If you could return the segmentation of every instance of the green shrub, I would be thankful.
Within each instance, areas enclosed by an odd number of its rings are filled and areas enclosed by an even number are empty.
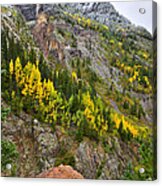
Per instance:
[[[64,153],[63,156],[59,156],[57,157],[55,162],[55,166],[58,166],[62,164],[65,165],[69,165],[73,167],[75,166],[75,160],[74,155],[70,152],[66,152],[68,153]]]
[[[6,108],[2,107],[1,110],[1,121],[5,121],[7,117],[11,110],[10,107]]]
[[[8,173],[8,171],[12,171],[10,172],[10,176],[15,176],[16,174],[16,173],[18,166],[18,162],[19,154],[16,148],[16,145],[15,144],[11,142],[6,140],[2,140],[1,145],[1,168],[3,173]],[[11,170],[7,170],[6,166],[7,164],[11,164]]]

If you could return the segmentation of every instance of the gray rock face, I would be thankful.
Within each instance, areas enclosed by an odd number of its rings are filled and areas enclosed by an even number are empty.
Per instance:
[[[111,3],[107,2],[106,3],[102,2],[103,3],[78,3],[66,4],[66,8],[69,9],[67,10],[73,13],[77,13],[80,12],[83,16],[88,17],[101,23],[105,24],[109,26],[116,23],[121,23],[124,25],[131,24],[131,23],[128,19],[123,16],[119,15],[119,14],[115,9]]]
[[[80,143],[78,150],[77,148],[76,159],[76,168],[85,176],[83,177],[93,179],[95,178],[97,173],[97,169],[101,163],[102,160],[104,155],[102,152],[97,152],[100,150],[98,149],[94,149],[92,145],[93,144],[91,144],[87,142],[84,142]]]
[[[37,147],[38,156],[37,154],[41,168],[42,171],[49,169],[49,168],[54,166],[55,160],[55,156],[59,148],[59,145],[58,140],[56,134],[51,131],[49,127],[42,126],[44,127],[38,126],[40,127],[35,128],[35,132],[37,132],[37,136],[35,138],[37,145],[38,149]]]
[[[138,44],[140,43],[141,39],[145,41],[143,42],[147,42],[147,40],[152,40],[152,37],[150,33],[144,28],[139,26],[137,27],[130,22],[127,18],[117,12],[112,4],[108,2],[104,2],[100,3],[77,3],[47,4],[40,4],[39,7],[38,12],[44,12],[50,15],[55,15],[63,11],[69,12],[73,14],[78,14],[78,13],[82,16],[86,17],[101,23],[107,25],[111,31],[119,35],[123,34],[119,32],[119,28],[124,28],[126,37],[129,38],[136,36],[136,40],[139,41]],[[28,5],[17,5],[17,6],[22,13],[26,19],[28,21],[35,20],[36,18],[37,6],[39,5],[30,4],[26,4]]]
[[[16,6],[21,12],[24,16],[27,21],[31,21],[36,19],[37,13],[44,12],[48,14],[55,14],[60,12],[61,11],[62,11],[60,4],[38,4],[40,5],[36,4],[27,4],[25,5],[16,5]]]
[[[20,152],[20,157],[19,168],[20,166],[19,174],[24,176],[34,176],[37,172],[36,168],[39,167],[39,172],[42,171],[46,170],[52,167],[54,167],[55,161],[55,156],[57,153],[59,148],[59,144],[58,139],[55,132],[54,134],[51,129],[48,125],[34,125],[32,130],[32,118],[28,115],[22,113],[20,118],[14,115],[10,117],[6,121],[2,123],[2,139],[11,141],[15,143],[18,149],[21,153]]]
[[[20,9],[21,13],[23,14],[27,21],[30,21],[35,19],[36,17],[36,4],[29,4],[31,5],[28,4],[26,5],[16,5],[17,8]]]
[[[103,2],[101,3],[72,3],[66,4],[63,7],[64,10],[70,12],[74,14],[74,13],[81,14],[81,16],[83,16],[99,22],[108,26],[112,32],[114,32],[120,27],[127,29],[127,36],[131,35],[132,33],[148,39],[151,39],[151,35],[150,34],[145,28],[141,27],[136,27],[125,17],[117,12],[112,4],[108,2]]]
[[[115,23],[122,23],[123,25],[127,24],[131,24],[131,23],[128,19],[123,16],[119,15],[119,14],[115,9],[111,3],[107,2],[105,3],[76,3],[56,4],[43,4],[39,5],[39,12],[43,11],[49,14],[54,14],[58,13],[63,10],[66,11],[73,13],[78,13],[78,11],[83,16],[88,17],[99,22],[110,26],[111,25]],[[28,21],[32,20],[36,18],[36,14],[37,6],[36,4],[28,4],[26,5],[15,5],[17,6]]]
[[[122,142],[121,144],[118,138],[114,137],[113,138],[109,137],[107,140],[107,146],[109,150],[108,151],[110,152],[105,152],[102,145],[100,144],[99,143],[96,147],[92,142],[88,141],[85,141],[81,142],[76,152],[75,159],[76,162],[75,167],[85,178],[96,179],[96,178],[101,179],[121,179],[122,174],[123,176],[123,172],[125,169],[126,164],[127,166],[127,160],[133,155],[131,151],[129,146],[123,146]],[[127,154],[125,154],[125,149],[127,152]],[[115,150],[111,150],[112,147]]]
[[[75,159],[74,168],[86,178],[91,179],[121,179],[129,160],[132,160],[132,157],[135,158],[134,154],[130,146],[126,144],[116,137],[108,136],[105,146],[101,143],[96,143],[86,138],[80,143],[76,143],[72,137],[63,135],[59,128],[53,133],[51,129],[48,125],[39,124],[34,126],[33,134],[31,129],[32,123],[32,118],[22,112],[22,119],[14,115],[10,116],[6,121],[2,123],[2,140],[6,139],[14,142],[16,145],[20,153],[19,172],[18,174],[21,176],[34,176],[38,174],[51,168],[55,167],[55,163],[61,149],[64,149],[64,153],[71,152]]]

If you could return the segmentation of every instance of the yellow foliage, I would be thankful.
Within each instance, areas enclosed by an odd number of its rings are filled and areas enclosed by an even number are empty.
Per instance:
[[[88,92],[84,94],[83,95],[83,104],[85,107],[84,114],[86,118],[86,120],[87,120],[90,127],[91,128],[95,130],[100,136],[108,130],[108,124],[106,120],[105,122],[103,115],[97,112],[100,110],[96,107],[95,106],[93,100],[92,100],[89,92]]]
[[[102,134],[108,130],[108,122],[104,120],[104,118],[102,114],[98,113],[98,108],[96,108],[95,109],[94,104],[90,96],[89,92],[87,92],[83,97],[83,103],[85,106],[84,114],[91,127],[98,132],[99,132],[99,135],[104,135]],[[117,113],[111,113],[110,117],[111,119],[115,124],[115,128],[118,129],[119,129],[121,121],[123,125],[123,130],[126,132],[130,131],[130,133],[134,136],[132,137],[136,137],[139,135],[139,131],[141,131],[141,128],[136,126],[132,124],[127,120],[126,120],[124,115],[120,115]],[[95,118],[95,113],[97,117]]]
[[[103,28],[108,31],[109,30],[108,26],[104,25],[103,24]]]
[[[124,63],[122,63],[121,66],[122,69],[124,67]]]
[[[72,74],[72,79],[77,80],[77,76],[76,72],[73,71]]]
[[[21,79],[23,75],[22,74],[22,66],[20,62],[20,58],[18,56],[15,62],[15,77],[17,82],[19,82]],[[12,62],[13,61],[9,62],[12,63]]]
[[[91,21],[92,20],[88,19],[85,21],[87,22],[87,26],[90,27],[91,23]]]
[[[129,130],[133,136],[133,137],[137,137],[139,134],[137,127],[133,125],[127,121],[125,119],[124,115],[120,116],[119,114],[115,113],[116,114],[112,114],[111,117],[115,124],[117,129],[119,129],[121,121],[123,125],[123,131],[124,129],[127,133],[127,130]]]
[[[131,73],[132,73],[132,68],[129,66],[125,66],[124,68],[124,72]]]
[[[110,44],[114,44],[116,42],[112,39],[108,42],[110,42]]]
[[[113,120],[115,123],[117,130],[119,128],[121,120],[118,115],[119,114],[114,114],[113,116]]]
[[[11,75],[13,75],[14,69],[13,60],[11,60],[9,66],[9,71]]]
[[[139,71],[134,71],[134,73],[132,77],[130,77],[128,81],[131,83],[135,81],[137,78],[138,80],[139,75]]]
[[[134,69],[135,67],[135,69],[139,69],[143,67],[140,65],[135,65]]]
[[[131,79],[130,77],[128,81],[131,83],[133,82],[133,78],[131,76]]]
[[[33,101],[38,101],[38,105],[34,105],[36,110],[41,112],[42,116],[43,116],[45,117],[45,121],[51,123],[57,119],[57,109],[55,108],[58,103],[59,101],[60,103],[62,99],[55,89],[52,81],[48,79],[49,80],[44,79],[42,83],[42,81],[41,74],[38,67],[39,62],[37,61],[35,65],[30,62],[27,63],[23,69],[19,58],[17,58],[15,62],[15,76],[16,82],[18,86],[21,90],[22,95],[26,97],[31,97]],[[11,71],[10,69],[10,74],[13,73],[12,69]],[[9,65],[12,66],[12,60]]]
[[[87,107],[91,109],[91,111],[94,111],[94,104],[92,100],[91,101],[90,93],[88,92],[84,94],[83,95],[83,104],[87,106],[89,106]]]
[[[123,54],[125,54],[125,50],[122,49],[121,52]]]
[[[148,59],[149,55],[149,54],[145,52],[142,54],[143,58]]]
[[[81,24],[81,19],[82,18],[78,17],[78,23]]]
[[[29,62],[23,67],[22,67],[19,56],[15,62],[15,67],[12,59],[9,64],[9,71],[11,76],[12,74],[15,79],[18,87],[25,98],[31,98],[32,101],[37,103],[33,106],[37,112],[40,112],[45,122],[53,123],[57,121],[58,109],[58,105],[62,104],[62,99],[59,93],[56,91],[52,81],[49,79],[42,79],[40,71],[38,66],[40,62],[36,61],[36,65]],[[91,98],[89,91],[88,91],[82,95],[82,103],[84,107],[83,113],[85,117],[90,128],[94,130],[101,136],[108,130],[108,122],[105,118],[102,112],[102,107],[100,107],[100,101],[98,105]],[[123,131],[124,129],[127,133],[128,129],[134,137],[138,136],[140,132],[146,135],[146,130],[134,125],[126,119],[124,115],[120,115],[116,113],[111,113],[110,119],[115,123],[115,129],[119,129],[121,121],[123,125]],[[130,83],[139,75],[136,70],[133,77],[129,78]],[[72,78],[77,81],[77,76],[76,72],[72,72]],[[15,91],[12,91],[12,98],[16,97],[15,96]],[[146,83],[149,79],[145,76],[144,76]],[[127,67],[127,70],[130,71],[131,69]],[[121,65],[124,67],[124,64]]]
[[[147,76],[145,76],[143,77],[146,83],[150,82],[149,81]]]
[[[122,47],[122,43],[120,42],[118,42],[118,46],[121,48]]]
[[[123,128],[126,132],[127,128],[132,134],[134,138],[135,137],[138,135],[138,130],[131,124],[127,121],[125,119],[124,114],[122,117]]]
[[[135,71],[134,74],[135,77],[139,76],[139,72],[137,71]]]
[[[13,100],[15,97],[15,91],[12,91],[11,96]]]

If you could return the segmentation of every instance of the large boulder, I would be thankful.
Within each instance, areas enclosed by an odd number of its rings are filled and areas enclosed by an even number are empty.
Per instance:
[[[72,168],[71,166],[64,165],[60,165],[60,166],[53,168],[49,169],[49,170],[42,173],[37,176],[37,178],[50,178],[65,179],[83,179],[83,176]]]

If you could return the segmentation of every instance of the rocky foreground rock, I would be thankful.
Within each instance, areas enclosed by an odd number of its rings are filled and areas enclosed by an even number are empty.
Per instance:
[[[37,178],[49,178],[64,179],[83,179],[83,176],[72,168],[73,167],[61,165],[58,167],[56,167],[42,173],[37,176]]]
[[[2,136],[3,140],[15,141],[14,142],[21,153],[20,154],[18,165],[18,170],[19,176],[24,177],[37,177],[58,178],[76,178],[80,179],[84,178],[95,179],[95,178],[102,179],[119,179],[122,175],[127,164],[129,159],[133,157],[136,162],[138,158],[133,155],[137,153],[137,149],[138,147],[134,144],[126,144],[117,138],[112,136],[108,137],[104,149],[102,143],[97,144],[97,143],[86,138],[80,143],[76,142],[74,138],[67,135],[58,126],[54,134],[50,127],[42,123],[38,123],[38,125],[34,126],[34,134],[32,131],[32,119],[28,114],[22,113],[20,118],[14,115],[10,115],[6,121],[2,123]],[[74,168],[68,166],[64,166],[60,164],[66,161]],[[71,130],[75,130],[75,128],[71,128]]]

